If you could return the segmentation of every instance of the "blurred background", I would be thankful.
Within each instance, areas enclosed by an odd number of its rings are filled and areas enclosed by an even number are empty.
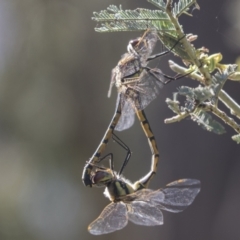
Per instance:
[[[95,219],[109,202],[103,195],[103,189],[92,189],[84,187],[81,180],[82,170],[86,161],[92,156],[105,132],[114,112],[116,97],[116,89],[110,100],[107,97],[111,71],[125,51],[128,41],[141,35],[141,32],[101,33],[94,32],[95,23],[91,19],[93,11],[100,11],[111,4],[122,5],[124,9],[133,9],[140,7],[155,8],[144,0],[101,0],[30,0],[0,0],[0,240],[58,240],[97,239],[86,231],[88,224]],[[165,225],[158,227],[142,227],[129,223],[126,228],[106,236],[99,236],[98,240],[109,238],[113,240],[127,239],[202,240],[213,240],[238,239],[240,235],[239,219],[240,209],[240,147],[230,139],[235,132],[226,125],[227,133],[219,136],[203,130],[194,122],[187,120],[169,125],[163,123],[164,119],[173,115],[164,101],[181,85],[197,86],[199,84],[186,78],[168,85],[162,90],[160,96],[145,110],[156,138],[160,152],[160,161],[157,174],[150,187],[155,190],[179,178],[193,178],[201,180],[202,184],[201,192],[192,205],[182,213],[176,214],[164,212]],[[198,0],[201,10],[194,10],[192,18],[186,16],[180,17],[180,22],[184,27],[185,33],[197,34],[200,38],[193,44],[197,47],[205,46],[213,53],[221,52],[224,56],[223,63],[234,63],[240,52],[240,2],[236,0]],[[133,153],[132,158],[124,173],[126,177],[135,182],[149,170],[151,155],[147,141],[137,120],[132,128],[119,134],[122,139],[131,149]],[[120,167],[126,152],[115,143],[110,143],[105,153],[113,152],[116,170]],[[224,89],[240,104],[240,83],[228,81]],[[165,73],[174,76],[168,67],[167,59],[182,62],[171,54],[154,63]],[[161,51],[157,46],[155,52]]]

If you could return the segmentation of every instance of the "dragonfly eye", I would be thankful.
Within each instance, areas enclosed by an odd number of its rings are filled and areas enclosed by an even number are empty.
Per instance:
[[[97,185],[98,186],[103,186],[108,183],[108,182],[112,180],[113,177],[111,173],[107,171],[101,171],[103,170],[99,171],[97,170],[93,175],[91,179],[93,184]]]
[[[139,42],[139,38],[132,40],[128,43],[131,45],[132,45],[133,49]]]
[[[134,55],[138,55],[136,51],[135,50],[135,49],[137,46],[139,42],[139,38],[137,39],[131,40],[128,45],[127,49],[129,53]]]

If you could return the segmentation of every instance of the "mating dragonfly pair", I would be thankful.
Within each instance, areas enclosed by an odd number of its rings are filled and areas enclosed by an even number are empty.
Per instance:
[[[159,68],[150,68],[147,66],[149,61],[162,56],[170,52],[171,50],[150,56],[158,39],[156,30],[147,30],[142,37],[130,41],[128,45],[128,52],[124,54],[118,64],[112,71],[112,76],[108,96],[110,97],[113,85],[117,86],[118,96],[116,110],[108,128],[100,144],[90,160],[86,163],[83,173],[83,183],[87,186],[105,186],[105,195],[110,199],[111,203],[107,206],[96,220],[89,225],[88,229],[90,233],[97,235],[109,233],[121,229],[127,225],[128,220],[139,225],[151,226],[163,224],[163,216],[161,210],[173,212],[179,212],[183,210],[191,204],[200,190],[200,181],[192,179],[182,179],[168,184],[165,188],[154,191],[147,188],[151,180],[156,173],[159,156],[158,148],[153,134],[143,109],[157,96],[161,87],[171,81],[183,77],[173,78],[163,74]],[[131,156],[131,152],[127,145],[112,132],[115,130],[121,131],[132,126],[134,120],[135,112],[139,120],[146,136],[152,153],[151,169],[144,177],[132,184],[127,180],[122,177],[122,173],[128,162]],[[128,152],[119,172],[115,172],[113,166],[113,154],[111,153],[102,158],[100,158],[111,136],[122,147]],[[99,163],[107,157],[110,157],[110,168],[100,166]]]

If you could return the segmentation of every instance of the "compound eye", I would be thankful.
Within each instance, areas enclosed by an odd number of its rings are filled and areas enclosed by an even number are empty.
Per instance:
[[[95,174],[92,179],[92,181],[94,184],[98,184],[102,182],[103,184],[105,180],[106,181],[107,178],[108,180],[109,173],[102,171],[98,171],[96,172],[95,173]]]
[[[132,40],[128,43],[132,45],[132,47],[134,47],[139,43],[139,39],[136,39]]]

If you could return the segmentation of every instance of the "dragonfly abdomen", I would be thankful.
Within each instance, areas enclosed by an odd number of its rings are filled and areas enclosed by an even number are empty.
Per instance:
[[[90,178],[91,177],[91,173],[93,168],[91,164],[96,164],[101,156],[101,155],[105,149],[108,142],[111,137],[114,130],[120,118],[121,114],[121,104],[119,99],[115,111],[113,118],[110,123],[108,128],[102,140],[97,149],[91,158],[86,164],[84,168],[82,176],[82,180],[85,186],[93,187],[92,186],[92,182]]]
[[[146,136],[148,140],[149,144],[152,154],[152,160],[151,169],[148,174],[138,181],[134,187],[134,189],[137,189],[146,188],[153,177],[156,174],[158,162],[159,160],[159,153],[156,141],[150,126],[145,114],[143,110],[141,111],[136,111],[136,114],[140,122]]]

